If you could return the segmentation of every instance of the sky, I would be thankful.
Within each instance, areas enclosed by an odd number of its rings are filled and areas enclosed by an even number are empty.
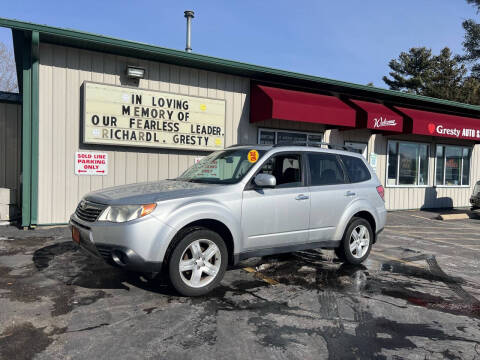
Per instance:
[[[1,7],[0,17],[9,18],[84,31],[181,50],[185,49],[185,25],[184,10],[195,10],[192,26],[192,52],[361,84],[372,82],[379,87],[386,87],[381,78],[389,73],[388,62],[411,47],[427,46],[437,53],[446,45],[456,53],[461,53],[464,33],[461,22],[469,18],[480,19],[475,9],[464,0],[405,0],[401,1],[381,0],[348,0],[344,1],[306,0],[301,1],[265,0],[220,1],[216,0],[163,1],[85,0],[79,1],[59,0],[5,0]],[[11,31],[0,27],[0,41],[11,43]]]

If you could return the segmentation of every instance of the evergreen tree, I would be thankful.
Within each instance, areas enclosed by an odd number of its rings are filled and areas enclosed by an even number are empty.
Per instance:
[[[465,76],[467,73],[467,69],[460,58],[459,56],[454,56],[449,48],[445,47],[438,56],[433,56],[431,60],[431,69],[426,80],[426,84],[423,95],[456,101],[462,101],[460,94],[460,89],[463,85]]]
[[[465,54],[462,59],[471,64],[472,76],[480,79],[480,62],[479,64],[480,56],[480,24],[471,19],[463,21],[462,25],[465,31],[465,36],[463,44]]]
[[[389,65],[392,70],[390,73],[391,79],[384,77],[385,83],[393,90],[397,90],[433,97],[457,101],[462,101],[462,96],[466,96],[460,90],[464,83],[464,79],[467,73],[467,69],[459,56],[454,56],[448,47],[443,48],[439,55],[432,55],[432,50],[423,47],[410,49],[408,53],[402,52],[398,58],[390,61]],[[469,85],[473,86],[474,82],[468,82]]]
[[[432,64],[432,54],[431,50],[424,47],[412,48],[407,52],[402,52],[397,59],[393,59],[389,62],[389,66],[392,70],[389,74],[391,79],[386,76],[383,77],[383,81],[393,90],[397,90],[417,94],[423,94],[425,91],[427,79],[431,76]]]

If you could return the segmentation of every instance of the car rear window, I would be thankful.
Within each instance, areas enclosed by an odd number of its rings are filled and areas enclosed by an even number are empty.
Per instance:
[[[349,178],[352,183],[363,182],[371,179],[371,175],[368,169],[363,161],[359,158],[345,155],[341,155],[341,158],[344,164]]]

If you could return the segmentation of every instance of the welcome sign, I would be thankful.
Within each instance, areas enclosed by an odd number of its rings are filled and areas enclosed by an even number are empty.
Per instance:
[[[83,87],[84,110],[83,125],[83,142],[88,144],[113,145],[198,150],[207,150],[212,151],[224,148],[225,130],[225,101],[221,100],[126,87],[88,82],[84,82]]]

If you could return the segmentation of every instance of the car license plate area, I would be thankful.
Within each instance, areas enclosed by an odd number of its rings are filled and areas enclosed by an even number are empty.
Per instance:
[[[72,238],[75,243],[80,244],[80,233],[78,229],[74,226],[72,226]]]

